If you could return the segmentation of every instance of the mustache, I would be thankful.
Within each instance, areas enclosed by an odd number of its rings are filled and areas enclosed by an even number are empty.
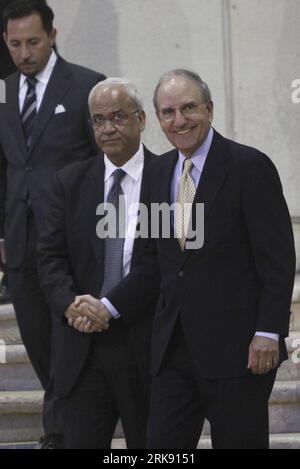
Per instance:
[[[24,61],[20,64],[21,66],[28,65],[35,65],[35,61],[30,60],[26,60]]]

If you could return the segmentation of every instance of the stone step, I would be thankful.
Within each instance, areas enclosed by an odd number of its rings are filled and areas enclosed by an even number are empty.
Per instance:
[[[286,339],[287,347],[289,355],[289,360],[285,361],[281,366],[278,371],[277,376],[277,381],[283,381],[300,380],[300,332],[290,332],[290,336]]]
[[[18,345],[9,345],[5,347],[6,363],[0,363],[0,391],[14,391],[41,390],[41,385],[30,363],[24,347],[24,346],[20,344]],[[300,380],[300,332],[291,332],[290,337],[286,340],[290,358],[279,369],[277,377],[277,381],[281,381]]]
[[[276,381],[270,400],[269,410],[270,418],[270,433],[300,433],[300,381]]]
[[[298,302],[292,304],[291,309],[292,312],[290,322],[290,331],[300,331],[300,302]]]
[[[271,449],[276,450],[280,449],[285,450],[296,449],[300,449],[300,433],[289,433],[287,434],[274,434],[270,435],[270,445]],[[23,449],[35,449],[37,442],[30,442],[10,443],[0,444],[0,449]],[[126,449],[126,443],[124,438],[113,438],[111,449],[116,450],[122,449]],[[211,449],[211,441],[210,437],[206,436],[207,437],[201,437],[197,449]]]
[[[270,435],[270,449],[300,449],[300,433],[289,433],[287,434],[274,434]],[[211,443],[211,439],[207,436],[203,436],[200,440],[197,449],[212,449]],[[124,438],[115,438],[112,443],[112,449],[126,449],[126,443]]]
[[[29,361],[27,354],[23,345],[9,345],[5,347],[5,363],[0,363],[0,391],[17,391],[42,390],[41,385]]]
[[[38,381],[30,365],[19,335],[12,305],[0,305],[0,345],[3,340],[7,345],[6,350],[6,364],[0,364],[0,444],[8,441],[17,442],[38,440],[42,433],[41,422],[41,414],[43,394]],[[299,363],[294,363],[292,357],[300,360],[300,333],[294,331],[300,331],[300,282],[298,277],[295,285],[292,309],[293,313],[291,322],[293,331],[287,341],[290,356],[290,360],[285,363],[279,371],[278,376],[270,402],[270,432],[278,434],[288,434],[278,437],[277,444],[294,447],[298,442],[300,430],[300,376]],[[121,425],[118,425],[115,435],[116,439],[121,441],[123,436]],[[204,435],[209,435],[209,426],[207,422],[204,429]],[[290,436],[290,432],[296,432],[294,437]]]
[[[37,441],[42,434],[41,421],[41,414],[43,398],[43,391],[27,391],[25,392],[0,392],[0,443],[12,442]],[[279,434],[300,433],[300,381],[283,381],[281,382],[276,382],[274,388],[270,401],[270,434]],[[120,439],[123,437],[122,426],[118,424],[115,434],[115,438]],[[204,437],[210,434],[209,424],[206,422],[203,432]]]
[[[17,442],[38,441],[41,435],[43,434],[41,422],[41,414],[43,402],[43,391],[28,391],[26,392],[0,392],[0,443],[12,442],[16,443]]]
[[[4,449],[9,450],[17,450],[32,449],[36,449],[37,443],[38,442],[29,442],[11,443],[7,442],[9,443],[0,444],[0,450]]]
[[[12,304],[8,305],[0,305],[0,340],[4,341],[8,345],[12,345],[21,344],[22,342],[16,320],[14,310]]]

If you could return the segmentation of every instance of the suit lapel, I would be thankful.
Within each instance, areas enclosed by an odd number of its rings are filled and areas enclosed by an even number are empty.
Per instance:
[[[105,171],[103,155],[99,154],[95,159],[95,161],[85,177],[80,189],[80,200],[82,200],[83,206],[81,210],[85,214],[84,218],[89,236],[89,242],[91,242],[96,259],[99,265],[103,268],[104,245],[104,241],[97,236],[96,227],[100,217],[96,215],[96,210],[99,204],[103,202],[104,198],[104,175]]]
[[[139,202],[143,204],[147,205],[147,200],[148,202],[147,196],[145,176],[145,172],[149,163],[157,156],[152,153],[144,146],[144,165],[141,186],[140,198]],[[131,266],[135,264],[138,257],[142,249],[144,242],[143,238],[137,237],[134,242],[132,255],[131,262]]]
[[[166,203],[171,205],[171,196],[172,180],[176,164],[178,160],[178,150],[172,150],[164,156],[165,160],[165,165],[163,169],[163,180],[161,186],[161,192],[160,203]],[[170,229],[171,234],[170,239],[162,240],[168,242],[168,249],[172,249],[173,255],[177,257],[182,256],[182,252],[174,231],[174,223],[172,223]]]
[[[204,223],[206,223],[213,203],[219,192],[227,176],[228,170],[228,165],[230,158],[225,141],[221,135],[214,131],[214,136],[210,150],[207,157],[196,193],[192,210],[193,220],[195,216],[196,203],[204,203]],[[196,253],[200,250],[184,250],[184,262],[194,253]]]
[[[214,138],[204,166],[203,171],[197,190],[195,198],[195,203],[205,203],[205,216],[207,217],[213,203],[227,175],[229,156],[226,146],[221,136],[215,132]]]
[[[162,203],[167,202],[165,203],[171,204],[171,189],[172,179],[176,163],[177,163],[178,157],[178,151],[176,150],[172,150],[172,151],[168,153],[164,156],[165,160],[165,164],[163,174],[164,181],[161,185],[161,201]]]
[[[31,147],[29,149],[27,156],[29,158],[41,135],[48,122],[55,112],[56,106],[61,103],[66,93],[72,85],[72,73],[67,64],[60,56],[58,58],[48,84],[38,113],[36,123],[33,134]]]
[[[7,113],[11,131],[13,132],[16,138],[15,139],[16,144],[19,145],[21,151],[22,157],[22,161],[24,164],[24,158],[27,154],[27,150],[24,135],[22,126],[20,118],[19,97],[19,91],[20,73],[16,72],[12,76],[7,82]],[[20,153],[16,152],[16,156]]]

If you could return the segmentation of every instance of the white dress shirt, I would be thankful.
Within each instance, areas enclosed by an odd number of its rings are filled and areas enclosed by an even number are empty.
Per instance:
[[[136,229],[138,212],[138,206],[135,210],[131,210],[128,215],[128,208],[134,204],[139,203],[144,162],[144,152],[142,144],[141,144],[137,153],[123,166],[121,168],[126,174],[121,181],[121,186],[125,197],[126,207],[126,232],[123,253],[123,277],[129,274]],[[120,167],[116,167],[105,154],[104,158],[105,168],[104,202],[106,202],[108,194],[112,186],[114,180],[113,173]]]
[[[54,49],[51,54],[47,64],[43,70],[34,77],[37,79],[36,87],[37,107],[37,112],[39,111],[46,89],[52,73],[57,60],[57,56]],[[22,111],[27,91],[28,86],[26,80],[27,77],[21,73],[20,79],[19,90],[19,105],[20,113]]]
[[[121,168],[126,173],[121,182],[121,186],[125,197],[126,207],[126,232],[123,251],[123,277],[127,275],[130,271],[133,248],[134,244],[138,213],[138,206],[136,205],[132,210],[133,204],[139,204],[140,198],[141,187],[144,164],[144,150],[142,144],[141,144],[137,153],[123,166]],[[105,166],[105,175],[104,179],[105,183],[104,190],[104,202],[106,202],[109,191],[113,183],[113,173],[120,167],[116,167],[105,154],[104,158]],[[101,300],[107,307],[115,318],[119,317],[119,314],[107,298],[102,298]],[[130,212],[127,208],[131,207]]]

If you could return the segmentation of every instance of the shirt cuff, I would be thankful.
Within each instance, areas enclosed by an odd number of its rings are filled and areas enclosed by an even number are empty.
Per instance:
[[[261,332],[256,332],[255,336],[259,336],[268,338],[274,340],[278,342],[279,340],[279,335],[277,334]]]
[[[119,312],[117,311],[108,299],[104,297],[103,299],[102,297],[100,301],[106,306],[106,307],[109,311],[113,317],[114,319],[118,319],[120,316]]]

